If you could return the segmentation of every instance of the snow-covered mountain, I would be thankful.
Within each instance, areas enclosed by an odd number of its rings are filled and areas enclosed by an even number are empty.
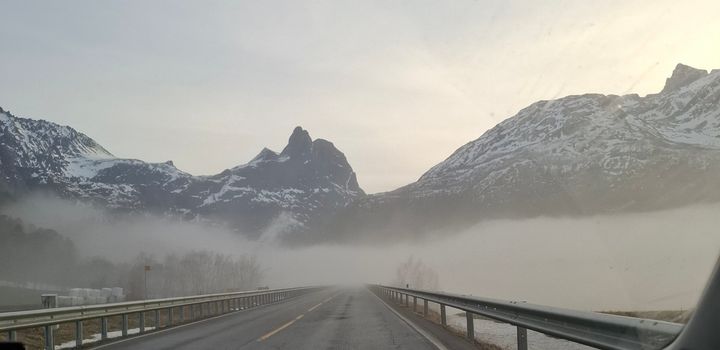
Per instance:
[[[176,169],[172,163],[148,163],[138,160],[116,158],[90,138],[70,128],[44,121],[18,118],[0,108],[0,194],[6,198],[16,198],[35,189],[51,190],[68,197],[123,211],[159,213],[224,223],[251,235],[258,235],[280,218],[298,233],[288,237],[297,242],[306,243],[376,234],[398,238],[427,231],[452,229],[495,218],[524,218],[542,215],[565,216],[663,209],[720,200],[720,70],[709,72],[678,64],[662,91],[648,96],[587,94],[534,103],[462,147],[421,176],[416,182],[390,192],[365,195],[344,155],[326,140],[312,140],[306,130],[295,128],[286,147],[279,153],[264,149],[248,163],[211,176],[194,176]]]
[[[678,64],[661,93],[643,97],[633,94],[624,96],[588,94],[534,103],[457,150],[452,155],[423,174],[418,181],[394,191],[369,196],[355,203],[336,224],[342,227],[355,227],[368,222],[371,230],[428,230],[445,228],[449,225],[465,225],[489,218],[512,218],[542,215],[581,215],[627,211],[644,211],[720,200],[720,70],[709,72]]]
[[[355,174],[343,154],[332,143],[322,139],[312,140],[307,132],[299,127],[294,130],[285,149],[279,154],[265,148],[248,163],[212,176],[194,176],[179,170],[171,163],[147,163],[139,160],[117,158],[89,137],[70,128],[45,121],[15,117],[10,112],[0,109],[0,192],[5,199],[13,199],[36,190],[52,191],[66,198],[88,202],[122,212],[129,212],[179,215],[189,219],[201,219],[223,223],[251,236],[257,236],[282,214],[286,227],[301,231],[319,223],[364,193],[358,184]]]

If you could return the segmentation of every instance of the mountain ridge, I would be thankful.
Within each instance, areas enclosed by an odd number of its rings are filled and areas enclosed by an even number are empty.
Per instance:
[[[641,97],[636,94],[621,95],[585,94],[535,102],[464,145],[409,184],[394,190],[367,195],[359,186],[356,175],[343,153],[327,140],[311,138],[308,131],[296,126],[280,153],[264,148],[248,162],[212,175],[195,176],[177,169],[172,162],[148,163],[138,160],[117,158],[93,140],[69,127],[16,117],[0,108],[0,167],[3,177],[0,186],[8,198],[33,188],[49,188],[66,196],[119,210],[144,211],[226,223],[236,230],[256,238],[276,220],[284,219],[290,241],[301,243],[354,239],[367,236],[400,237],[422,235],[429,232],[455,230],[484,220],[543,216],[584,215],[656,210],[720,200],[720,187],[717,180],[720,170],[720,70],[707,71],[678,64],[660,92]],[[44,136],[32,139],[34,131]]]
[[[240,232],[256,238],[275,220],[284,213],[288,231],[308,229],[315,221],[349,202],[354,197],[364,195],[355,174],[344,155],[331,142],[321,139],[312,140],[308,132],[300,127],[294,129],[286,146],[280,154],[265,148],[248,163],[229,168],[218,174],[195,176],[177,169],[172,162],[150,163],[135,159],[117,158],[88,136],[72,128],[47,121],[17,117],[0,108],[0,189],[7,200],[37,190],[53,192],[65,198],[88,202],[120,212],[144,212],[221,222]]]
[[[412,183],[394,190],[361,198],[344,212],[329,231],[353,235],[360,229],[379,235],[403,231],[410,235],[463,227],[488,219],[511,219],[541,216],[586,215],[663,209],[698,203],[720,201],[717,178],[720,173],[720,70],[709,72],[679,64],[661,92],[641,97],[636,94],[622,95],[585,94],[535,102],[459,148]]]

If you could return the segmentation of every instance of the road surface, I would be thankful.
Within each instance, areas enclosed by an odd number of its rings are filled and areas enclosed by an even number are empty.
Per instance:
[[[134,349],[341,349],[438,349],[434,344],[389,308],[380,299],[364,287],[339,289],[331,288],[308,294],[280,303],[228,314],[215,318],[97,347],[109,350]]]

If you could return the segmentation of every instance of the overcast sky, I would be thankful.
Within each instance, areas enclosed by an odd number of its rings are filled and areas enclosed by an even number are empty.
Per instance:
[[[0,1],[0,105],[18,115],[65,123],[91,136],[116,155],[152,161],[173,160],[179,168],[196,175],[211,174],[248,161],[265,146],[280,151],[294,126],[303,125],[313,136],[330,140],[346,154],[363,188],[369,192],[387,191],[416,180],[422,173],[451,154],[457,148],[534,101],[587,92],[644,94],[658,92],[678,61],[706,69],[720,68],[720,1],[534,1],[236,1],[19,1]]]

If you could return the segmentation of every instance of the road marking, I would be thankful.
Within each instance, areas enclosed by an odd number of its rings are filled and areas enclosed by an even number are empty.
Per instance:
[[[272,331],[257,339],[257,342],[261,342],[269,338],[279,332],[290,326],[298,320],[299,320],[304,317],[304,314],[301,314],[293,320],[290,321],[276,329]]]
[[[304,317],[304,314],[302,314],[290,321],[276,329],[272,331],[257,339],[257,342],[261,342],[269,338],[274,335],[290,326],[298,320]],[[332,296],[324,300],[318,304],[310,308],[307,312],[311,312],[323,304],[329,301],[340,293]]]
[[[310,312],[317,308],[323,304],[323,302],[320,303],[314,306],[309,309],[308,308],[308,312]]]

